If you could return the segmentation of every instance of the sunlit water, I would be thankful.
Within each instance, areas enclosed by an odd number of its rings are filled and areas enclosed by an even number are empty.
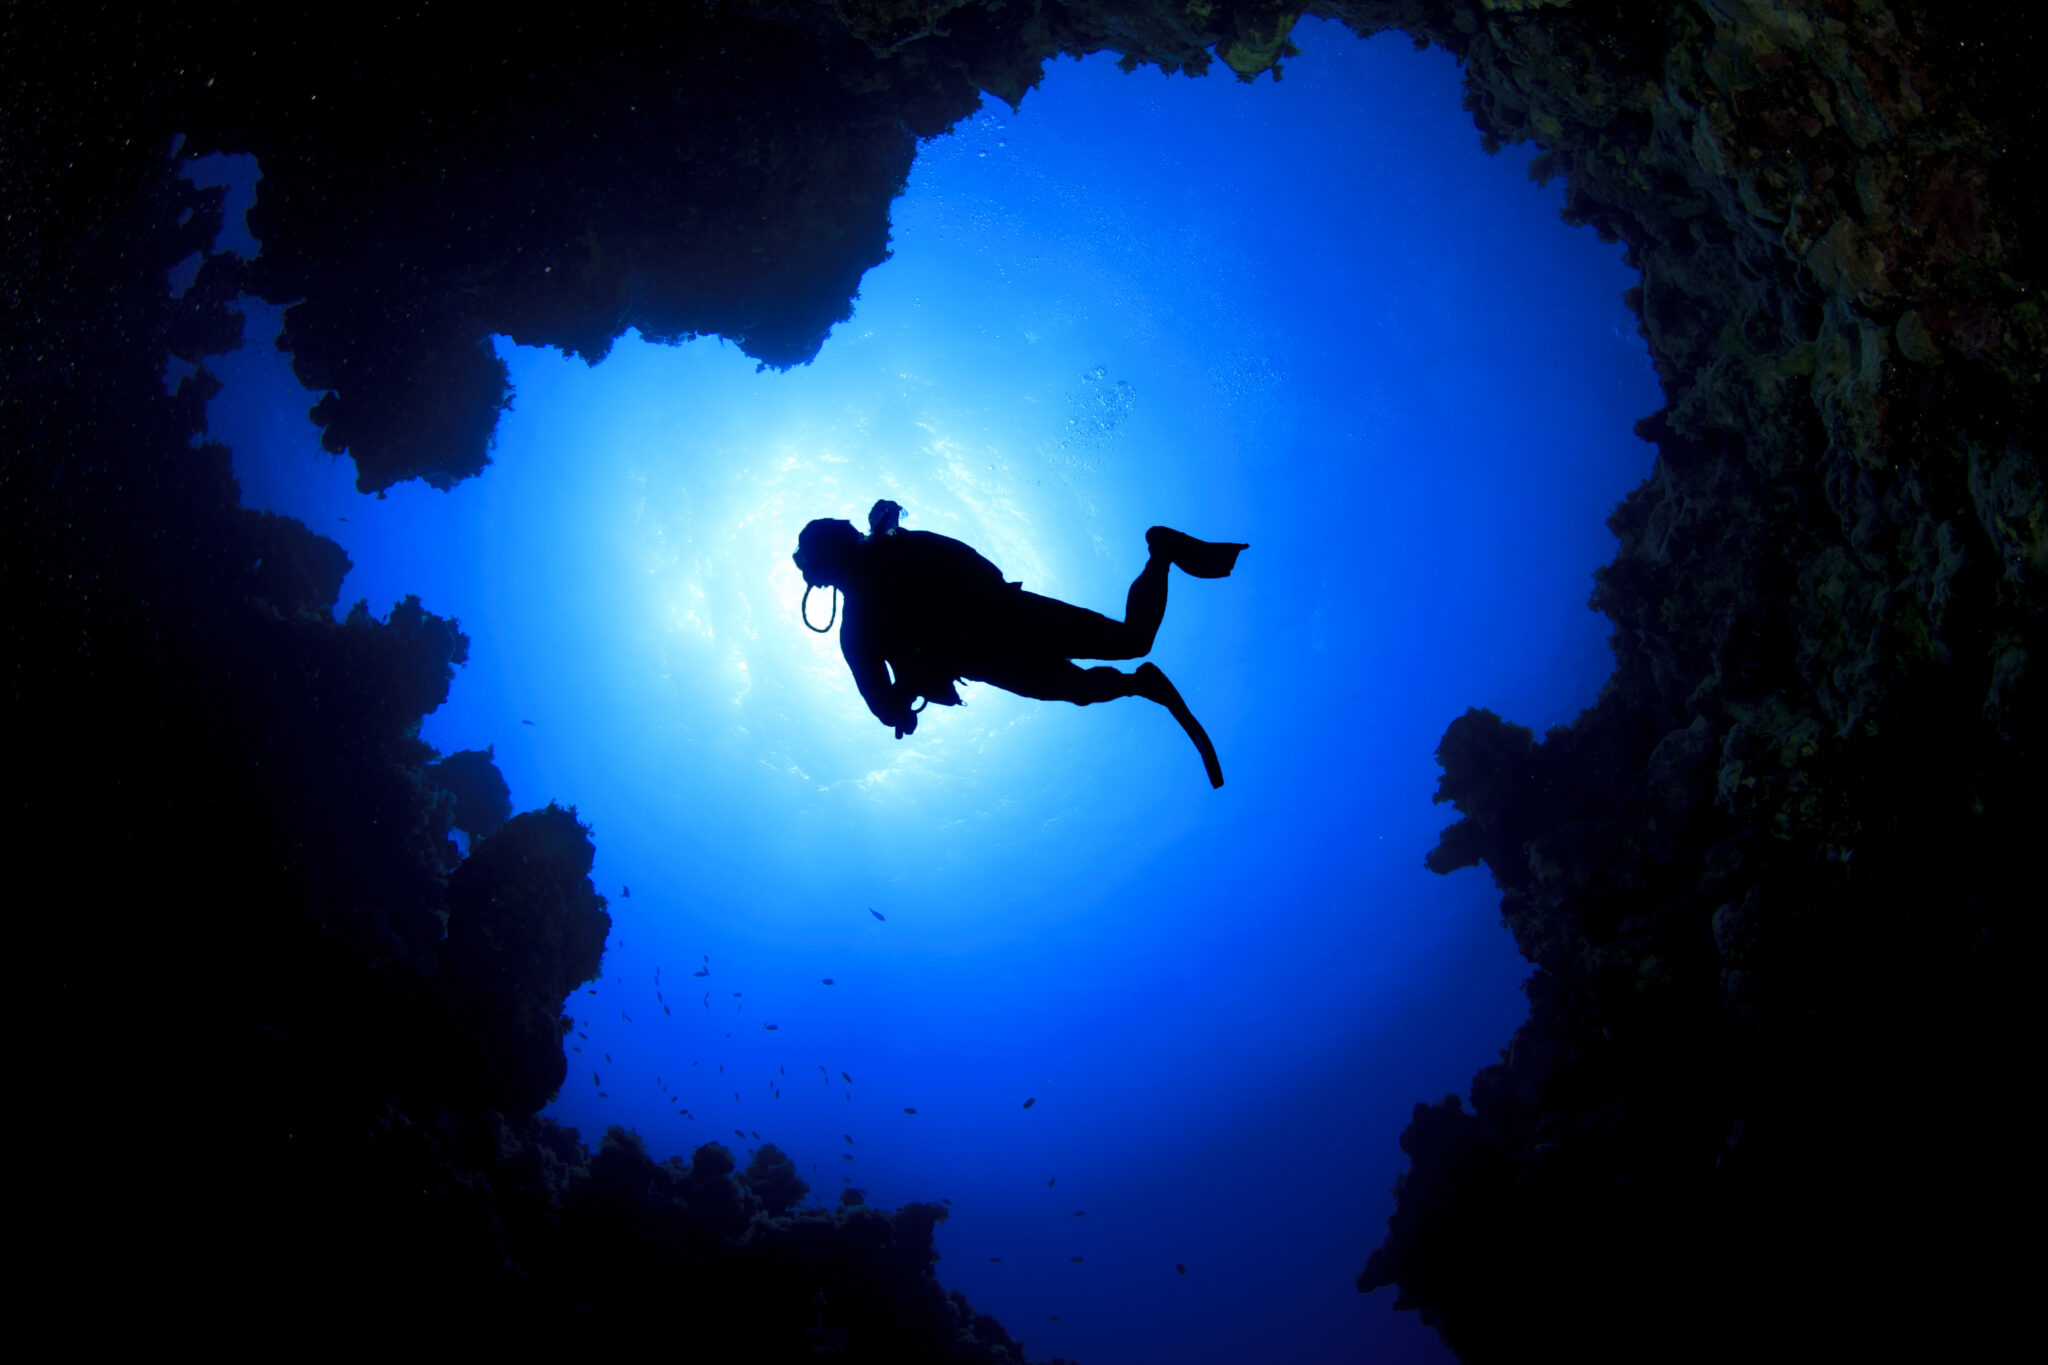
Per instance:
[[[519,809],[560,800],[592,826],[615,929],[596,993],[574,995],[569,1084],[549,1113],[595,1141],[608,1123],[638,1128],[658,1158],[711,1142],[781,1145],[828,1204],[851,1182],[876,1204],[950,1198],[938,1274],[1045,1354],[1094,1362],[1447,1360],[1432,1332],[1351,1283],[1383,1231],[1411,1105],[1465,1088],[1523,1016],[1520,963],[1482,870],[1436,879],[1421,864],[1450,811],[1430,805],[1444,725],[1472,704],[1542,728],[1589,704],[1608,670],[1604,622],[1586,609],[1590,572],[1613,552],[1602,518],[1650,464],[1629,423],[1659,404],[1614,249],[1557,222],[1560,193],[1528,182],[1525,150],[1482,156],[1449,57],[1308,22],[1282,84],[1120,75],[1108,57],[1057,65],[1015,115],[999,104],[925,148],[895,216],[894,249],[813,366],[770,374],[714,339],[663,349],[628,338],[597,368],[501,342],[518,392],[487,474],[443,495],[412,484],[368,500],[318,447],[265,308],[251,310],[252,345],[223,361],[212,434],[234,446],[247,503],[300,515],[355,559],[341,606],[415,593],[470,634],[471,660],[423,733],[444,751],[493,745]],[[1137,699],[1083,709],[974,687],[900,743],[865,711],[830,637],[804,630],[791,549],[805,520],[864,514],[883,495],[909,509],[905,525],[966,539],[1028,588],[1117,614],[1153,523],[1252,545],[1228,581],[1175,580],[1155,655],[1216,739],[1229,784],[1211,792],[1194,750],[1164,711]]]

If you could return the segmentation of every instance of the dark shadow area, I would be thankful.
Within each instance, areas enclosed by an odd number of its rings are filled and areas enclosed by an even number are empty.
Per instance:
[[[232,1334],[436,1327],[554,1345],[624,1330],[717,1359],[1016,1360],[1023,1350],[931,1277],[931,1206],[801,1212],[767,1147],[739,1177],[720,1146],[659,1167],[624,1133],[592,1152],[531,1112],[560,1074],[560,1007],[606,932],[586,832],[555,808],[513,817],[462,860],[448,834],[486,784],[437,780],[417,722],[441,700],[467,641],[416,601],[332,619],[346,556],[296,523],[240,510],[226,450],[202,442],[208,356],[236,343],[238,292],[292,305],[284,337],[331,450],[349,452],[365,491],[415,477],[445,487],[482,469],[508,391],[492,333],[597,357],[629,325],[657,338],[720,334],[770,366],[808,360],[887,249],[888,211],[917,146],[993,93],[1018,98],[1053,55],[1107,50],[1170,70],[1278,71],[1296,12],[1268,4],[769,4],[581,7],[560,23],[459,25],[413,7],[319,25],[224,9],[96,16],[49,5],[9,9],[0,44],[0,417],[6,708],[22,735],[7,824],[24,890],[18,959],[43,982],[25,1080],[50,1124],[29,1227],[43,1312],[86,1321],[116,1291],[138,1324]],[[1452,722],[1439,751],[1453,824],[1431,866],[1489,866],[1533,978],[1530,1020],[1463,1102],[1417,1106],[1396,1217],[1359,1287],[1393,1286],[1469,1360],[1686,1358],[1710,1349],[1974,1353],[2017,1336],[2018,1273],[2007,1228],[2031,1168],[2003,1093],[2029,1066],[2021,970],[2043,748],[2040,664],[2048,562],[2038,12],[2025,6],[1418,1],[1309,7],[1366,32],[1393,26],[1459,55],[1482,143],[1539,142],[1536,174],[1564,176],[1568,218],[1626,243],[1643,282],[1631,295],[1668,401],[1642,428],[1659,462],[1610,520],[1621,544],[1593,599],[1614,623],[1615,674],[1596,706],[1543,738],[1481,711]],[[220,193],[182,187],[166,154],[256,153],[258,262],[211,256],[175,302],[165,272],[214,238]],[[168,358],[202,366],[165,394]]]
[[[1245,544],[1202,541],[1162,526],[1147,530],[1148,560],[1128,591],[1123,620],[1024,590],[970,546],[946,536],[900,528],[901,506],[885,498],[872,508],[866,537],[843,519],[815,519],[804,527],[793,559],[810,590],[830,588],[836,617],[844,593],[840,646],[864,701],[876,718],[900,739],[915,732],[925,704],[961,705],[957,682],[980,681],[1026,697],[1087,705],[1138,695],[1167,708],[1188,735],[1202,759],[1212,787],[1223,786],[1222,768],[1210,739],[1164,672],[1148,662],[1130,673],[1105,665],[1083,670],[1072,659],[1127,660],[1149,654],[1166,610],[1170,569],[1203,578],[1227,578]]]
[[[455,808],[450,823],[474,840],[483,839],[500,827],[512,814],[509,788],[494,764],[492,750],[462,750],[426,767],[426,775],[455,798]]]
[[[203,440],[208,352],[233,343],[240,322],[204,287],[171,298],[165,272],[218,229],[221,196],[189,186],[160,151],[126,187],[111,222],[42,256],[36,314],[9,310],[4,419],[7,706],[21,732],[8,843],[21,868],[62,869],[65,889],[19,923],[18,953],[43,979],[32,1010],[45,1030],[24,1078],[53,1124],[21,1230],[36,1248],[38,1311],[76,1321],[119,1296],[108,1340],[190,1335],[257,1349],[318,1335],[357,1347],[457,1335],[466,1347],[568,1350],[598,1331],[646,1343],[687,1336],[685,1353],[708,1359],[1022,1362],[1024,1346],[935,1280],[933,1229],[944,1208],[808,1207],[790,1159],[764,1144],[743,1172],[719,1143],[657,1165],[634,1135],[614,1129],[595,1150],[537,1113],[564,1082],[565,997],[596,976],[611,920],[589,877],[596,849],[572,809],[510,812],[504,780],[485,752],[439,757],[417,735],[468,653],[461,629],[408,598],[377,619],[363,603],[334,619],[347,555],[294,520],[240,508],[227,449]],[[167,395],[159,376],[173,355],[199,367]],[[448,835],[458,826],[473,836],[467,858]]]

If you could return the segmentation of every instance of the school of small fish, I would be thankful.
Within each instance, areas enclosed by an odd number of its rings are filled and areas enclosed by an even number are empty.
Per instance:
[[[680,1094],[668,1091],[663,1077],[656,1075],[654,1081],[657,1091],[667,1096],[668,1101],[685,1121],[695,1122],[691,1109],[680,1105]],[[673,1017],[660,986],[661,968],[657,965],[653,975],[655,1000],[661,1007],[665,1017]],[[592,1083],[599,1099],[608,1098],[599,1072],[592,1071]],[[705,954],[693,976],[706,979],[710,974],[709,954]],[[735,1139],[761,1141],[759,1131],[734,1129]],[[845,1098],[851,1102],[853,1081],[849,1072],[842,1069],[838,1074],[848,1089]],[[831,1084],[831,1071],[821,1062],[817,1067],[823,1083],[829,1088]],[[780,1099],[780,1086],[772,1078],[765,1083],[775,1098]],[[1037,1097],[1024,1098],[1020,1107],[1027,1111],[1035,1108]],[[1184,1276],[1188,1273],[1185,1263],[1174,1263],[1175,1275]],[[778,1022],[761,1025],[765,1032],[781,1032]],[[906,1116],[917,1116],[919,1112],[915,1106],[903,1106],[902,1111]],[[877,922],[886,922],[886,916],[870,907],[869,912]],[[631,1015],[622,1009],[619,1017],[627,1026],[633,1023]],[[705,991],[701,1007],[710,1010],[711,992]],[[853,1135],[848,1133],[841,1135],[848,1147],[856,1145]],[[589,1042],[588,1034],[580,1028],[574,1031],[580,1041]],[[1085,1264],[1084,1256],[1075,1255],[1068,1257],[1071,1264]],[[840,1153],[842,1160],[852,1162],[856,1157],[851,1151]],[[737,1002],[744,1000],[743,991],[733,991],[730,998]],[[987,1264],[1003,1264],[1004,1258],[1000,1256],[990,1256]],[[1071,1215],[1075,1220],[1085,1217],[1087,1210],[1074,1210]],[[621,886],[621,899],[631,898],[630,887]],[[777,1077],[787,1077],[786,1065],[777,1065]],[[835,986],[835,977],[823,977],[824,986]],[[1057,1323],[1062,1320],[1058,1314],[1048,1314],[1049,1321]],[[1047,1189],[1055,1188],[1056,1176],[1047,1180]],[[744,1003],[734,1005],[735,1014],[744,1011]],[[606,1063],[613,1063],[612,1054],[602,1053]],[[723,1062],[717,1064],[718,1074],[724,1075]],[[741,1102],[741,1093],[735,1090],[733,1099]],[[950,1208],[953,1201],[944,1198],[941,1203]],[[590,988],[585,994],[596,996],[598,991]],[[701,1063],[699,1059],[691,1062],[693,1069]],[[723,1039],[731,1039],[731,1032],[724,1032]],[[841,1178],[850,1186],[851,1176]],[[618,946],[624,947],[624,938],[619,938]]]

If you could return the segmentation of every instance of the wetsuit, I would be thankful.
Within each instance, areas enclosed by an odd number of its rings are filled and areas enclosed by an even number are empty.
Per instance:
[[[898,529],[866,539],[858,551],[858,579],[848,586],[841,629],[842,650],[866,704],[882,723],[906,729],[910,707],[919,695],[939,704],[958,704],[956,680],[982,681],[1031,698],[1086,704],[1139,694],[1133,676],[1111,667],[1081,668],[1072,659],[1130,659],[1149,654],[1166,607],[1168,558],[1155,553],[1130,589],[1124,621],[1025,590],[965,543],[932,533]]]

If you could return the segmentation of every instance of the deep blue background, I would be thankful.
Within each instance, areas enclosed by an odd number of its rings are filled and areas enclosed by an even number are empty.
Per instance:
[[[1451,812],[1431,805],[1441,731],[1470,704],[1543,728],[1589,704],[1609,669],[1605,622],[1585,609],[1592,569],[1612,555],[1604,515],[1651,464],[1629,425],[1661,402],[1623,292],[1621,252],[1557,222],[1561,191],[1529,182],[1526,150],[1482,155],[1449,56],[1306,21],[1282,83],[1119,74],[1108,57],[1058,65],[1016,114],[999,105],[925,148],[895,216],[894,250],[813,366],[768,374],[714,339],[663,349],[629,338],[598,368],[501,342],[518,391],[488,472],[445,495],[410,484],[377,501],[353,492],[351,465],[322,456],[267,308],[251,307],[250,345],[221,361],[211,434],[233,445],[246,503],[302,516],[355,559],[343,596],[383,611],[407,591],[463,623],[472,657],[423,733],[444,751],[493,745],[519,809],[561,800],[592,826],[615,929],[597,992],[577,995],[569,1084],[550,1112],[594,1141],[608,1123],[636,1126],[659,1158],[722,1139],[745,1161],[756,1132],[784,1148],[828,1203],[849,1180],[879,1204],[950,1198],[938,1274],[1045,1354],[1091,1362],[1448,1360],[1432,1332],[1351,1283],[1382,1233],[1412,1104],[1463,1089],[1524,1015],[1518,959],[1483,870],[1436,879],[1421,864]],[[799,625],[793,537],[811,516],[863,517],[880,495],[907,507],[906,525],[964,538],[1033,590],[1117,613],[1153,523],[1253,545],[1230,581],[1176,579],[1156,654],[1218,742],[1229,784],[1216,792],[1166,713],[1137,699],[1085,710],[976,688],[901,743],[865,713],[830,638]]]

